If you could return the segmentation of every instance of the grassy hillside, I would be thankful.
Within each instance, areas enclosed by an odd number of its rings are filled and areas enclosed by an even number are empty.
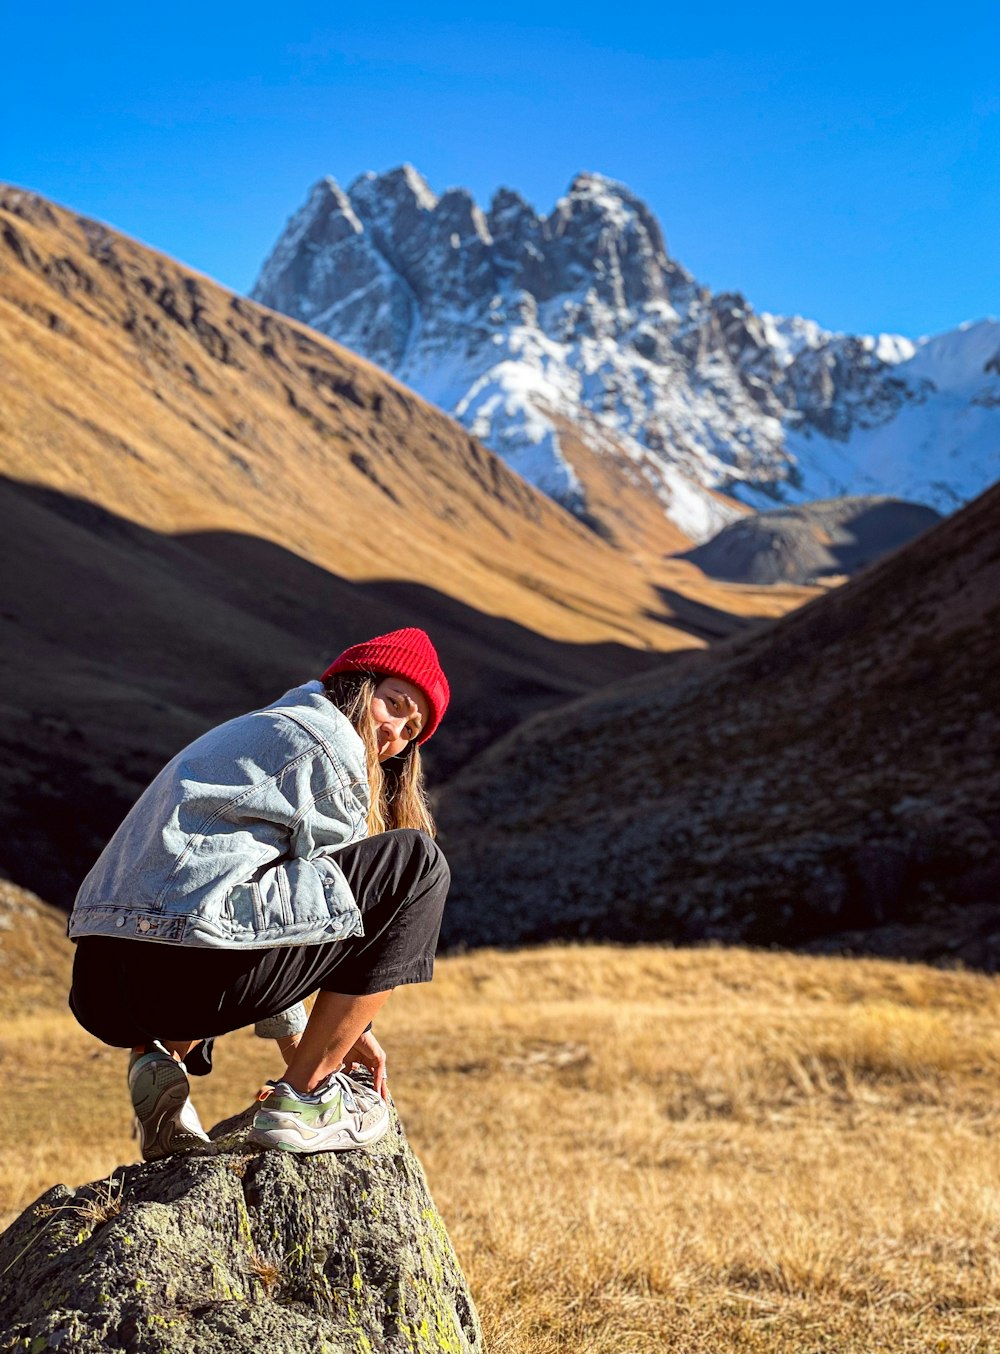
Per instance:
[[[1000,1347],[1000,1177],[995,1144],[1000,1125],[1000,984],[996,979],[905,964],[708,948],[683,951],[593,945],[501,954],[487,951],[441,961],[434,983],[397,992],[379,1020],[394,1097],[470,1279],[493,1354],[646,1354],[666,1348],[693,1354],[903,1354],[932,1351],[990,1354]],[[26,1012],[14,987],[4,980],[0,1056],[18,1094],[5,1096],[0,1122],[8,1150],[0,1167],[0,1217],[6,1223],[50,1184],[100,1178],[137,1155],[129,1130],[123,1054],[102,1048],[76,1027],[62,1005],[70,949],[46,910],[20,894],[18,914],[3,893],[0,965],[26,910],[40,909],[35,959],[54,975],[49,995]],[[199,1108],[210,1123],[243,1106],[276,1064],[270,1047],[246,1032],[222,1040],[212,1077],[195,1084]],[[23,1104],[34,1106],[30,1133],[24,1130]]]
[[[1000,968],[1000,679],[996,638],[1000,617],[1000,489],[998,485],[888,557],[776,623],[697,652],[674,655],[659,670],[612,685],[524,724],[468,764],[445,788],[441,818],[455,883],[448,935],[466,942],[501,945],[576,935],[620,940],[669,939],[797,943],[822,937],[897,928],[892,943],[910,957],[959,953],[968,963]]]
[[[157,532],[228,531],[266,539],[352,581],[406,579],[568,642],[615,641],[671,649],[653,587],[659,575],[700,587],[702,574],[685,562],[658,562],[658,555],[683,543],[664,517],[662,539],[654,540],[650,520],[614,549],[524,482],[453,421],[381,371],[309,329],[237,296],[137,242],[26,192],[0,186],[0,323],[5,355],[0,401],[4,429],[0,470],[14,478],[95,502],[116,515]],[[705,584],[711,598],[731,598],[733,614],[776,614],[812,593],[801,590],[772,595]]]

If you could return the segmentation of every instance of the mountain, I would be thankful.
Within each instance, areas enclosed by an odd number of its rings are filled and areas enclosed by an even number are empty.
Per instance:
[[[445,931],[450,943],[511,945],[573,935],[613,939],[721,940],[794,945],[846,933],[918,932],[924,956],[960,953],[970,962],[1000,969],[1000,674],[996,639],[1000,618],[1000,488],[999,484],[883,560],[771,626],[700,651],[673,656],[659,669],[534,717],[471,762],[445,786],[440,822],[454,877]],[[893,952],[915,954],[910,940],[896,938]]]
[[[711,577],[762,584],[781,581],[807,583],[850,575],[903,544],[942,518],[933,508],[880,496],[851,496],[751,514],[725,527],[711,539],[683,554]]]
[[[513,190],[500,188],[486,212],[460,187],[437,196],[411,165],[387,173],[362,175],[345,191],[329,176],[318,182],[280,236],[253,289],[253,298],[343,342],[451,413],[527,479],[613,536],[619,527],[614,502],[595,502],[594,459],[626,495],[640,491],[697,544],[753,507],[856,494],[892,495],[951,511],[1000,477],[1000,324],[988,319],[930,339],[834,334],[810,320],[755,311],[740,293],[713,294],[669,255],[659,222],[628,188],[596,173],[579,174],[548,216],[541,216]]]
[[[525,482],[462,427],[362,359],[102,225],[15,187],[0,187],[0,869],[52,902],[65,903],[132,800],[172,753],[212,723],[264,703],[321,668],[344,645],[401,625],[418,623],[432,632],[455,692],[445,728],[427,747],[429,769],[437,781],[529,714],[655,664],[658,653],[696,647],[801,603],[815,589],[746,589],[707,580],[694,565],[644,548],[640,517],[626,550],[616,549]],[[671,549],[690,543],[675,530]]]

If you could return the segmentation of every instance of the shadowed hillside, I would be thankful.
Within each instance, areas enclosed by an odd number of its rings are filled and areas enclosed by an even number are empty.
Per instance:
[[[996,635],[1000,613],[1000,484],[902,550],[773,626],[679,658],[672,666],[597,693],[526,723],[466,767],[446,788],[442,818],[456,885],[446,924],[451,942],[515,944],[569,934],[633,940],[660,937],[798,943],[847,932],[867,933],[863,943],[1000,967],[1000,762],[1000,675]]]
[[[350,583],[265,540],[226,532],[167,537],[126,521],[97,506],[47,490],[0,480],[0,569],[7,585],[0,621],[0,673],[4,718],[0,726],[0,868],[55,902],[68,903],[97,853],[149,779],[178,749],[213,723],[263,704],[322,669],[340,647],[418,620],[432,631],[455,690],[446,735],[430,742],[425,753],[436,781],[533,712],[664,660],[661,656],[609,642],[569,646],[415,584],[395,581]]]
[[[857,496],[819,501],[798,506],[763,511],[727,525],[710,540],[682,555],[712,577],[752,583],[788,582],[810,583],[837,576],[852,574],[905,543],[940,520],[942,515],[926,505],[880,496]]]

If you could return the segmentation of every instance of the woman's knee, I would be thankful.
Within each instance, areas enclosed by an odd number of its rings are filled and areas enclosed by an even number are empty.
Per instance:
[[[445,886],[450,883],[450,869],[444,853],[434,838],[421,829],[405,828],[393,830],[393,834],[403,840],[409,853],[421,862],[423,873],[434,876],[436,881]]]

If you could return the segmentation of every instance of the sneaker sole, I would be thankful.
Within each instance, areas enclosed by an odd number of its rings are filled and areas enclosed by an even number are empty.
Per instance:
[[[211,1144],[207,1136],[185,1128],[177,1120],[188,1101],[190,1088],[186,1076],[178,1064],[164,1060],[150,1065],[141,1072],[130,1089],[140,1133],[140,1150],[144,1160],[153,1161],[180,1152],[195,1150]],[[147,1081],[153,1083],[137,1094],[136,1087]]]
[[[265,1127],[255,1125],[250,1134],[250,1140],[259,1146],[302,1154],[349,1150],[370,1145],[384,1136],[390,1125],[389,1107],[386,1103],[383,1113],[372,1126],[362,1130],[355,1130],[342,1123],[326,1129],[311,1129],[301,1124],[295,1116],[288,1116],[278,1113],[271,1113],[266,1116],[271,1122]]]

